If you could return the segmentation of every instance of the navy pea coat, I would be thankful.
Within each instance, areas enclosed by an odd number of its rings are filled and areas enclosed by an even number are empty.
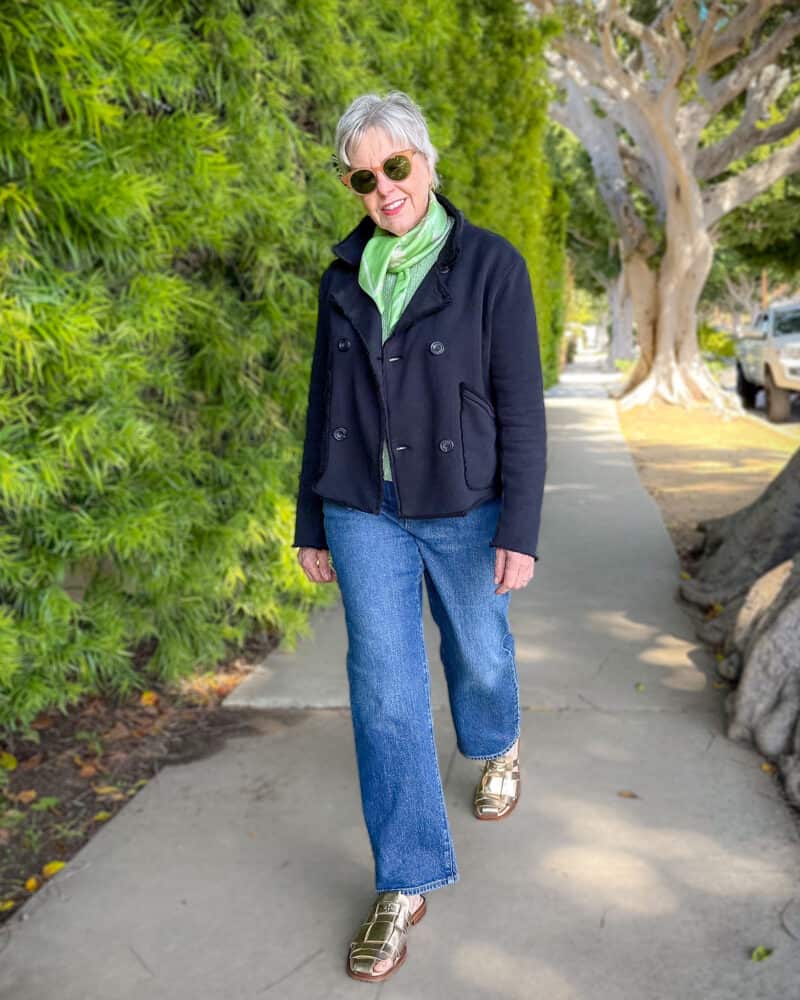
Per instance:
[[[322,498],[377,515],[383,498],[382,445],[386,439],[400,518],[460,517],[485,500],[501,495],[500,517],[491,545],[537,556],[537,547],[546,469],[546,424],[536,314],[526,261],[510,242],[499,235],[471,224],[450,201],[436,194],[455,223],[434,264],[414,294],[391,335],[383,345],[381,316],[374,302],[357,282],[361,254],[376,225],[369,215],[333,250],[335,257],[320,281],[316,338],[309,385],[305,440],[297,501],[294,546],[327,548],[322,507]]]

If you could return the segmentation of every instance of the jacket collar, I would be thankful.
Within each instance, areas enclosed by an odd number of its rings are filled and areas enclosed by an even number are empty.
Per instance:
[[[332,246],[334,254],[353,267],[358,269],[365,245],[374,233],[376,226],[370,215],[366,215],[344,240]],[[443,206],[448,215],[454,219],[454,224],[438,257],[438,265],[452,266],[460,251],[462,233],[465,220],[464,214],[445,197],[437,192],[436,196]]]

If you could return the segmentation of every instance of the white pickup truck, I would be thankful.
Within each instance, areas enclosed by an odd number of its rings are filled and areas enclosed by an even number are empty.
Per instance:
[[[737,390],[744,406],[751,409],[754,405],[759,388],[765,389],[767,418],[778,423],[790,417],[791,393],[800,392],[800,299],[791,302],[774,305],[759,313],[750,328],[746,330],[736,344]]]

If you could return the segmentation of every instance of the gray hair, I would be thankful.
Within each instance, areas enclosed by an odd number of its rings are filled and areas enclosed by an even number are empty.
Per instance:
[[[364,94],[354,99],[338,121],[335,134],[336,157],[341,168],[348,169],[352,166],[349,158],[350,152],[361,140],[369,128],[382,128],[394,139],[418,150],[425,156],[431,171],[433,188],[438,188],[440,183],[436,168],[438,153],[431,141],[426,121],[420,108],[408,95],[400,91],[391,91],[383,98],[376,94]]]

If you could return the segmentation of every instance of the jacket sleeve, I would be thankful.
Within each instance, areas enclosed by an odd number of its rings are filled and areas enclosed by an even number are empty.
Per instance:
[[[542,374],[536,315],[528,269],[523,257],[517,253],[515,262],[501,281],[491,309],[490,376],[496,411],[498,456],[501,468],[502,484],[501,510],[497,528],[490,545],[532,555],[536,559],[547,462],[547,439]]]
[[[325,395],[328,367],[327,293],[329,281],[327,272],[320,283],[315,344],[311,368],[306,419],[305,441],[300,475],[296,509],[294,547],[328,548],[324,529],[322,497],[310,488],[319,468],[325,417]]]

